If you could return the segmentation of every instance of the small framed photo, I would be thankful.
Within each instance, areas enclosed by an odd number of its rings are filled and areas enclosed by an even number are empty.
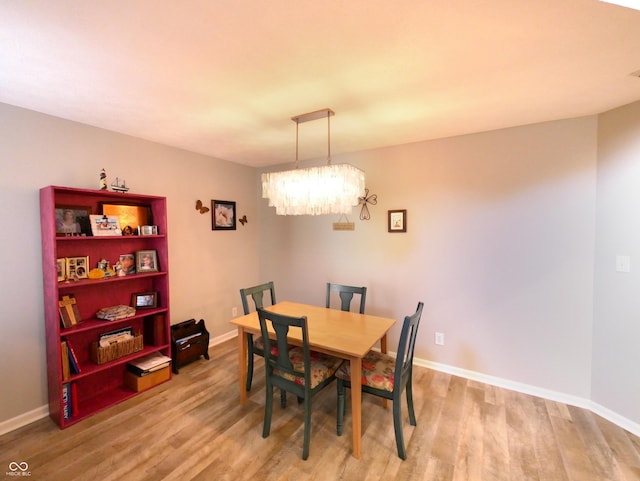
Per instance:
[[[136,273],[136,263],[134,254],[123,254],[119,256],[119,262],[121,270],[121,274],[120,275],[124,276],[134,274]]]
[[[139,235],[144,236],[154,235],[158,235],[158,226],[154,225],[142,225],[138,227],[138,231]]]
[[[90,215],[91,227],[93,236],[121,236],[122,232],[120,226],[119,220],[117,216],[97,215]]]
[[[86,279],[88,278],[89,266],[89,256],[85,256],[81,257],[66,257],[66,276],[68,280]]]
[[[232,201],[216,200],[212,200],[212,230],[236,230],[236,202]]]
[[[407,213],[406,209],[404,210],[388,210],[388,232],[406,232],[407,225]]]
[[[136,251],[136,270],[138,273],[153,272],[159,272],[157,257],[157,250],[142,250],[140,251]]]
[[[131,297],[131,307],[138,309],[148,309],[157,307],[157,292],[143,292],[139,293],[133,293]]]
[[[56,260],[57,268],[57,280],[60,281],[64,281],[66,278],[66,259],[64,258],[59,258]]]
[[[74,236],[91,235],[91,230],[90,221],[91,207],[56,205],[55,212],[56,234],[59,236]]]

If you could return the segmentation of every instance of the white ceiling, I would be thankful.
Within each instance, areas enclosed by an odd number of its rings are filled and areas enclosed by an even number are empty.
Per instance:
[[[591,0],[25,0],[0,0],[0,102],[22,107],[243,164],[258,166],[292,162],[295,157],[295,125],[291,116],[329,107],[337,113],[331,120],[331,149],[334,154],[545,121],[594,114],[640,99],[640,78],[630,75],[640,69],[640,11]],[[326,156],[327,126],[324,120],[300,124],[300,159]]]

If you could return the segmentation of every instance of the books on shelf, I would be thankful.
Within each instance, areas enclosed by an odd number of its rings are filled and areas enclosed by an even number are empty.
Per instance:
[[[62,373],[62,377],[66,382],[70,377],[70,368],[68,350],[66,341],[62,340],[61,343],[61,353]]]
[[[63,415],[64,419],[68,420],[73,416],[77,416],[79,413],[77,387],[75,383],[64,383],[62,389],[63,402],[62,405]]]
[[[77,302],[73,294],[72,294],[62,296],[58,303],[61,320],[61,322],[64,328],[68,328],[81,322],[81,318],[78,307]]]
[[[68,354],[69,363],[71,371],[75,374],[81,374],[81,367],[74,349],[71,343],[67,338],[66,343]]]
[[[158,352],[153,353],[132,361],[127,364],[127,370],[132,373],[140,377],[150,374],[169,366],[171,362],[171,358]]]

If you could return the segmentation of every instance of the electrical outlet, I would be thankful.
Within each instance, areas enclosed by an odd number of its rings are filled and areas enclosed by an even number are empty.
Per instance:
[[[237,307],[232,307],[232,315],[233,317],[237,317],[238,313],[238,311]]]
[[[435,332],[435,344],[438,345],[444,345],[444,333],[440,332]]]

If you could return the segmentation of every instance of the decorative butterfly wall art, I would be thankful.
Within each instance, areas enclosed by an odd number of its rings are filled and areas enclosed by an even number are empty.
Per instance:
[[[361,206],[360,220],[370,220],[370,213],[367,204],[376,205],[377,203],[377,194],[369,195],[369,189],[365,188],[365,194],[363,197],[359,197],[359,203],[362,207]]]
[[[204,206],[201,200],[197,200],[195,208],[197,208],[195,209],[201,213],[199,214],[204,214],[208,212],[209,212],[210,209],[208,207]]]
[[[248,221],[246,215],[243,215],[243,217],[238,219],[239,222],[244,226]]]

